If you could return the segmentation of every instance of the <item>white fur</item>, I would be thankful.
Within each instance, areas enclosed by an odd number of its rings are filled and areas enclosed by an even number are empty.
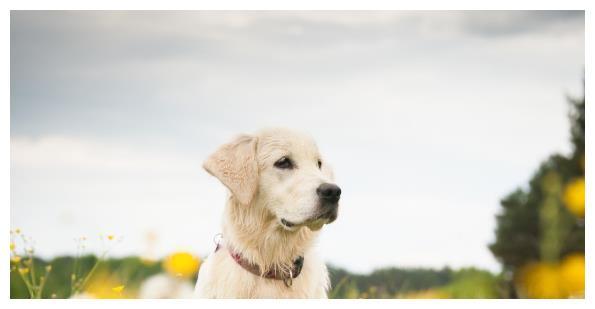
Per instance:
[[[193,294],[193,286],[185,278],[177,277],[164,273],[159,273],[148,278],[141,284],[138,295],[138,298],[145,299],[151,299],[192,298]]]
[[[316,189],[323,183],[332,183],[333,175],[327,163],[321,158],[316,145],[310,137],[284,129],[269,129],[252,136],[243,135],[224,145],[205,161],[204,168],[218,179],[229,189],[231,194],[225,207],[222,230],[224,246],[219,251],[212,253],[200,268],[194,296],[205,298],[325,298],[330,284],[326,267],[322,260],[317,257],[313,249],[313,244],[323,224],[328,223],[327,219],[314,220],[320,210]],[[282,271],[289,270],[298,256],[304,256],[304,264],[301,274],[294,279],[291,287],[287,287],[282,280],[264,279],[245,270],[231,258],[228,249],[241,254],[243,258],[260,266],[262,270],[276,269]],[[274,166],[275,162],[285,156],[290,157],[296,166],[292,169],[279,169]],[[281,224],[281,218],[296,224],[292,228]],[[318,160],[322,160],[322,169],[318,165]]]

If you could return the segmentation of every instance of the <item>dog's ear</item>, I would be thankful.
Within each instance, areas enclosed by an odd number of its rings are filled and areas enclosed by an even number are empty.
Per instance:
[[[240,135],[231,142],[222,146],[204,162],[203,167],[206,171],[220,180],[231,192],[234,197],[242,204],[246,205],[250,203],[256,193],[258,186],[258,165],[256,159],[256,152],[257,138],[246,135]]]

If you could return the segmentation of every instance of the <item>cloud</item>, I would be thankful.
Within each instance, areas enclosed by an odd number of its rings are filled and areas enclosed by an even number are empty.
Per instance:
[[[125,245],[113,249],[112,255],[145,254],[149,251],[145,238],[147,233],[158,233],[160,242],[153,244],[152,253],[160,256],[181,248],[201,254],[211,251],[211,236],[219,230],[218,221],[212,219],[220,217],[226,190],[217,181],[202,170],[200,160],[177,154],[155,151],[148,152],[139,147],[95,140],[53,135],[36,138],[16,136],[11,138],[11,224],[20,228],[35,239],[37,252],[45,257],[60,254],[72,254],[76,247],[72,239],[83,235],[90,239],[91,252],[102,250],[97,239],[100,235],[114,234],[125,237]]]
[[[199,166],[197,159],[193,160],[179,155],[150,152],[143,152],[128,146],[115,144],[110,144],[84,139],[55,135],[37,137],[15,136],[11,138],[11,164],[13,168],[34,169],[74,169],[83,171],[135,173],[158,172],[180,173]]]
[[[361,272],[372,271],[371,265],[391,267],[397,265],[405,267],[417,267],[421,265],[438,268],[448,265],[454,267],[477,266],[497,271],[498,267],[495,260],[485,245],[492,240],[494,225],[490,212],[474,203],[467,203],[455,197],[446,195],[410,194],[399,192],[363,195],[353,194],[340,205],[339,220],[326,227],[321,235],[321,247],[327,259],[337,265],[347,267],[352,270]]]
[[[584,55],[584,12],[573,12],[425,12],[11,12],[11,222],[32,231],[46,249],[39,249],[47,255],[72,252],[69,240],[80,233],[117,232],[127,236],[127,245],[116,253],[133,255],[144,251],[143,232],[154,231],[163,237],[160,254],[184,245],[204,254],[212,249],[211,236],[217,233],[226,190],[199,166],[210,152],[239,132],[249,133],[265,126],[286,126],[308,132],[315,137],[326,159],[332,163],[345,196],[341,218],[322,235],[321,247],[330,248],[329,261],[362,270],[386,264],[460,265],[474,263],[495,268],[496,264],[486,248],[500,197],[526,181],[540,161],[552,153],[569,151],[566,94],[579,92]],[[388,242],[395,248],[380,258],[365,255]],[[369,250],[353,253],[352,244]],[[346,246],[342,239],[355,239]],[[463,256],[449,248],[465,251]]]

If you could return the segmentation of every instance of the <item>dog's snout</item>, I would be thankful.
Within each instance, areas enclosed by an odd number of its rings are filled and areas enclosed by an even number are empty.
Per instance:
[[[325,201],[332,202],[336,202],[339,200],[341,193],[341,189],[336,185],[335,184],[323,183],[317,188],[316,192],[320,199]]]

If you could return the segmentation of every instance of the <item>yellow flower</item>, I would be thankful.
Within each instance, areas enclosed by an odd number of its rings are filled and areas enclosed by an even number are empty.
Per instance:
[[[564,191],[563,200],[565,205],[571,213],[579,217],[583,218],[585,211],[585,178],[578,178],[569,182],[566,186]]]
[[[114,235],[109,235],[107,236],[108,240],[113,240],[114,239]]]
[[[113,291],[117,293],[121,293],[125,287],[124,285],[118,285],[120,286],[113,287],[112,290]]]
[[[93,275],[88,282],[85,288],[84,293],[88,295],[93,298],[105,299],[126,298],[131,298],[132,296],[125,288],[125,287],[119,279],[117,274],[111,274],[105,271],[99,271]]]
[[[574,297],[584,298],[585,278],[585,258],[583,254],[579,253],[574,253],[566,256],[562,261],[560,267],[560,276],[566,290],[569,296]]]
[[[11,242],[10,245],[10,251],[14,251],[16,247],[15,244],[16,243]]]
[[[20,262],[21,261],[21,257],[19,256],[15,256],[17,255],[11,257],[11,262],[12,262],[16,264]]]
[[[15,228],[15,233],[18,234],[22,233],[21,232],[21,231],[18,227],[16,230]]]
[[[23,275],[25,275],[29,273],[29,268],[19,268],[18,271]]]
[[[47,265],[45,268],[46,272],[50,272],[52,269],[52,265]]]
[[[200,261],[198,258],[187,252],[179,252],[171,255],[166,258],[163,263],[163,268],[170,274],[175,276],[184,277],[190,277],[195,274],[198,270],[200,265]]]
[[[519,287],[520,293],[522,297],[531,298],[566,298],[565,290],[560,279],[558,267],[556,264],[539,262],[530,264],[522,268],[516,281]]]

